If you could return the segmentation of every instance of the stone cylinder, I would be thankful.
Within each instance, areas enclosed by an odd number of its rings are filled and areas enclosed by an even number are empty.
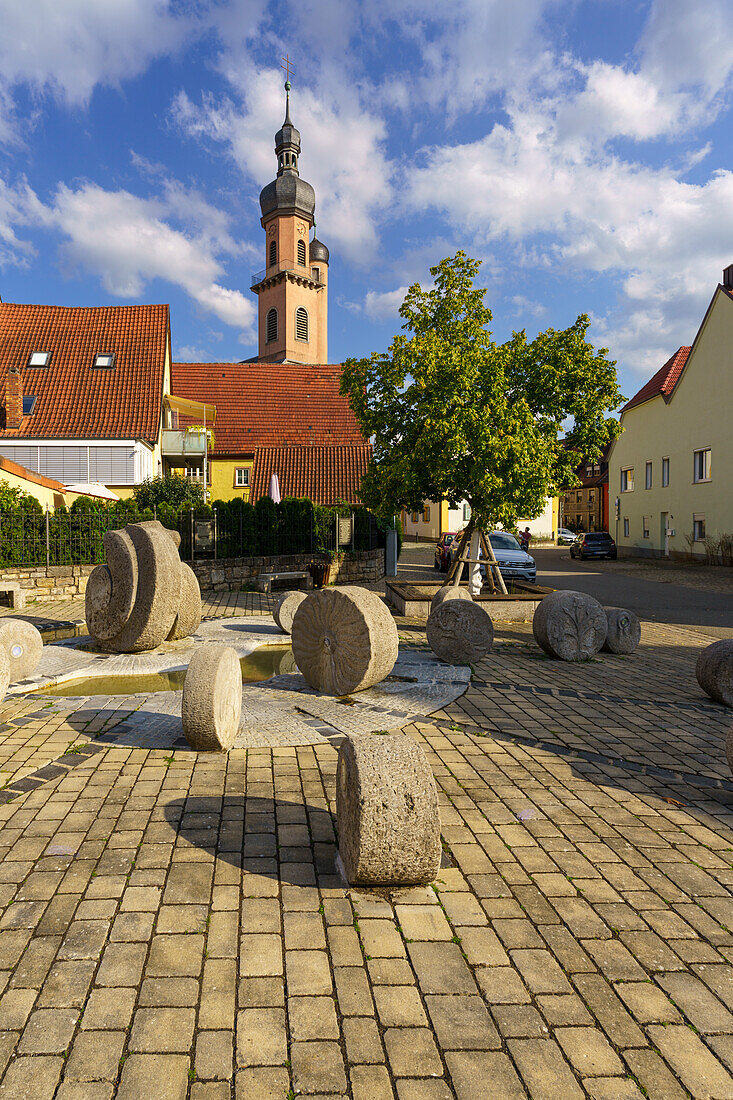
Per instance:
[[[197,578],[191,567],[181,561],[180,566],[180,594],[179,609],[167,640],[171,641],[178,640],[188,637],[196,632],[201,624],[202,612],[202,604],[199,583]]]
[[[419,746],[406,735],[366,735],[344,738],[339,750],[337,768],[337,822],[340,857],[348,882],[355,885],[393,885],[428,884],[437,877],[441,860],[440,821],[436,784],[425,754]]]
[[[182,721],[184,734],[190,745],[197,751],[227,751],[233,746],[239,727],[242,698],[241,668],[237,654],[233,648],[215,643],[206,643],[196,650],[186,672],[182,696]]]
[[[540,647],[550,656],[568,661],[584,661],[599,652],[605,641],[608,629],[606,613],[598,601],[583,593],[571,590],[554,592],[544,597],[535,611],[533,619],[533,634]]]
[[[0,647],[5,651],[9,666],[9,684],[29,678],[37,668],[41,658],[43,649],[43,639],[38,629],[26,620],[6,618],[0,624]]]
[[[606,607],[607,633],[602,648],[605,651],[618,654],[628,654],[634,652],[639,646],[641,635],[641,626],[638,616],[629,610],[615,607]]]
[[[727,733],[725,748],[728,765],[733,774],[733,726]]]
[[[488,613],[477,603],[459,598],[444,600],[429,616],[426,626],[427,640],[434,653],[443,661],[450,664],[476,664],[492,650],[494,635],[493,623]]]
[[[443,585],[433,596],[431,602],[431,612],[447,600],[456,599],[470,601],[474,601],[468,589],[457,585]]]
[[[696,666],[696,677],[700,686],[713,700],[727,707],[733,707],[733,639],[725,639],[713,643],[702,650],[697,659]]]
[[[398,655],[398,638],[396,625],[389,610],[379,596],[368,590],[355,586],[328,588],[311,593],[297,608],[292,625],[292,648],[296,664],[308,683],[319,691],[332,695],[343,696],[376,685],[391,672]]]
[[[295,590],[283,593],[279,598],[273,612],[273,617],[280,630],[287,634],[291,634],[293,619],[299,605],[308,597],[306,592]]]

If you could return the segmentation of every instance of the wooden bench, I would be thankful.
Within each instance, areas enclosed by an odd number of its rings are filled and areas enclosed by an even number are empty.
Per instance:
[[[19,582],[15,581],[0,581],[0,598],[5,596],[8,597],[8,605],[13,609],[24,609],[26,605],[26,592],[20,588]]]
[[[259,590],[269,595],[274,584],[282,582],[286,588],[305,588],[306,592],[313,588],[313,582],[309,572],[305,571],[296,571],[292,572],[276,572],[260,573],[257,579],[257,586]]]

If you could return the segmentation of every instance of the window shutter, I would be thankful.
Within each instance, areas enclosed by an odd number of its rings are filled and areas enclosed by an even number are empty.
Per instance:
[[[270,242],[269,251],[269,265],[272,266],[276,264],[277,260],[277,244],[275,240]]]
[[[278,321],[277,310],[273,308],[268,311],[266,321],[266,341],[269,343],[277,340],[278,336]]]
[[[308,342],[309,337],[308,326],[308,315],[306,309],[303,307],[299,307],[296,311],[296,338],[303,341]]]
[[[304,240],[298,240],[297,246],[298,264],[305,266],[306,262],[306,248]]]

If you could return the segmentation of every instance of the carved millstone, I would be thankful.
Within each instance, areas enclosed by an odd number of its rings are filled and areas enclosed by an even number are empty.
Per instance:
[[[485,657],[492,649],[494,637],[493,623],[488,613],[477,603],[459,598],[444,600],[429,616],[426,626],[427,640],[434,653],[443,661],[450,664],[473,664]]]
[[[437,877],[441,860],[440,821],[436,784],[425,754],[415,742],[404,734],[345,736],[339,750],[337,768],[337,820],[340,858],[349,883],[365,885],[429,884]]]
[[[28,621],[17,619],[5,619],[0,625],[0,646],[4,651],[8,659],[9,669],[9,682],[12,683],[29,678],[36,669],[42,656],[43,642],[40,632]]]
[[[553,592],[542,599],[533,617],[533,632],[536,641],[548,655],[568,661],[580,661],[588,659],[600,650],[606,638],[608,623],[604,609],[595,599],[581,592],[567,590]]]
[[[0,704],[4,699],[10,683],[11,672],[10,671],[10,665],[8,657],[4,647],[0,645]]]
[[[456,599],[472,601],[473,599],[468,589],[457,585],[443,585],[433,596],[431,602],[431,612],[447,600]]]
[[[726,739],[726,756],[729,767],[733,773],[733,726],[728,732]]]
[[[179,610],[167,639],[171,641],[185,638],[195,633],[201,624],[202,610],[202,604],[199,583],[194,572],[186,563],[180,562],[180,591]]]
[[[242,697],[241,669],[238,656],[233,648],[215,643],[206,643],[194,653],[185,676],[182,697],[182,720],[184,734],[191,747],[198,751],[227,751],[233,746],[239,726]]]
[[[293,656],[300,671],[311,686],[324,693],[339,696],[347,695],[377,684],[391,672],[398,655],[398,636],[394,619],[381,598],[371,591],[355,586],[338,586],[310,593],[296,610],[291,627]]]
[[[307,597],[307,593],[293,589],[282,594],[279,598],[273,612],[273,617],[280,630],[287,634],[291,634],[293,619],[295,614],[299,606]]]
[[[713,643],[707,647],[699,654],[696,664],[696,677],[701,688],[715,701],[728,707],[733,707],[733,639],[725,639]]]
[[[604,651],[620,654],[628,654],[634,652],[639,646],[641,635],[641,626],[638,616],[630,610],[614,607],[605,607],[607,622],[607,635],[602,647]]]

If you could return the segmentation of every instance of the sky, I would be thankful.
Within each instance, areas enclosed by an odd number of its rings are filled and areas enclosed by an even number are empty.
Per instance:
[[[691,343],[723,269],[733,261],[732,83],[733,31],[729,0],[395,0],[62,0],[0,0],[0,295],[4,301],[81,305],[170,302],[174,359],[192,361],[237,361],[256,354],[256,298],[249,290],[251,274],[265,265],[258,192],[275,174],[274,135],[284,115],[282,55],[293,62],[291,116],[302,135],[300,174],[315,186],[317,234],[329,248],[329,358],[331,363],[385,349],[402,324],[397,311],[410,283],[430,284],[430,266],[461,248],[479,260],[496,339],[570,325],[581,312],[591,316],[590,339],[618,362],[622,392],[629,397],[682,344]]]

